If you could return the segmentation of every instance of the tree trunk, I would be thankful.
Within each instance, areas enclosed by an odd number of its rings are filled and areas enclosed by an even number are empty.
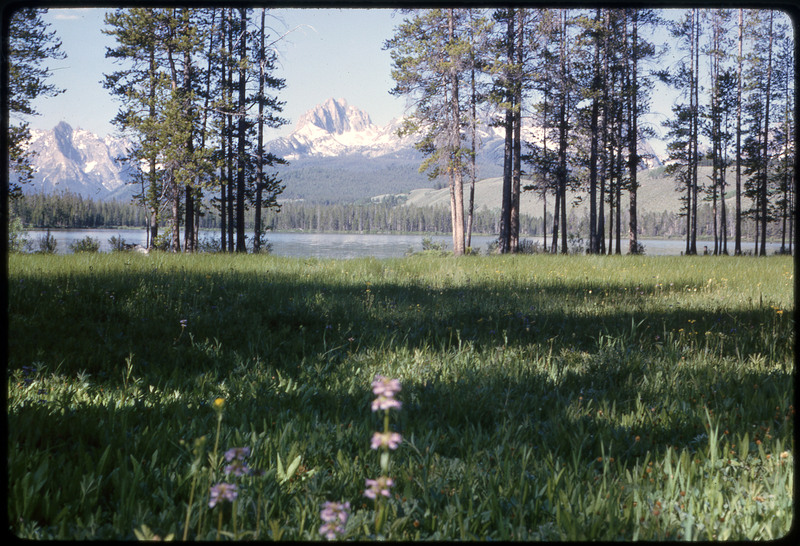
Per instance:
[[[458,89],[459,85],[457,68],[453,65],[450,69],[451,102],[450,107],[452,124],[450,128],[451,133],[450,138],[453,184],[454,202],[453,227],[454,255],[459,256],[463,255],[465,251],[463,191],[463,175],[460,157],[460,110]],[[453,9],[448,9],[448,34],[451,41],[455,39],[454,18]]]
[[[698,121],[700,116],[699,95],[700,47],[700,15],[698,9],[692,9],[692,16],[692,83],[691,87],[692,101],[692,139],[690,164],[692,185],[692,202],[689,244],[688,254],[697,255],[697,209],[698,187],[697,172],[699,151],[698,147],[699,141],[698,133],[700,128]]]
[[[264,171],[263,158],[264,151],[263,142],[263,129],[264,123],[263,119],[264,109],[264,71],[265,49],[265,7],[261,11],[260,31],[259,54],[259,80],[258,103],[258,125],[256,171],[256,184],[255,217],[253,249],[256,254],[260,251],[262,233],[261,216],[263,184],[263,169]]]
[[[743,55],[743,9],[739,9],[738,36],[737,81],[737,104],[736,137],[736,167],[735,178],[736,182],[735,215],[735,243],[734,254],[738,256],[742,254],[741,242],[742,236],[742,228],[741,221],[742,217],[741,202],[741,138],[742,90],[743,84],[742,77]]]
[[[592,95],[592,105],[590,123],[590,147],[589,170],[589,204],[590,208],[589,217],[589,242],[588,253],[597,254],[599,247],[597,227],[598,218],[597,209],[598,147],[599,136],[598,132],[599,102],[598,96],[600,81],[600,41],[596,36],[593,66]],[[601,10],[596,9],[595,24],[599,26]]]
[[[769,218],[768,195],[768,181],[769,151],[768,147],[769,137],[770,101],[771,95],[772,63],[773,35],[773,24],[774,10],[769,10],[769,38],[767,68],[767,77],[765,94],[766,96],[765,103],[764,122],[763,169],[762,181],[760,187],[761,199],[761,245],[759,251],[759,255],[766,256],[766,247],[767,227]]]
[[[629,254],[638,254],[637,197],[638,183],[637,179],[638,165],[638,86],[638,21],[637,10],[633,9],[631,44],[632,52],[631,59],[632,65],[630,75],[630,90],[629,123],[629,203]]]
[[[514,57],[514,17],[508,13],[506,38],[507,42],[506,58],[508,63],[506,78],[506,103],[504,128],[505,126],[505,137],[502,194],[499,249],[501,253],[507,253],[511,251],[511,225],[513,158],[513,94],[511,90],[511,81],[510,66]]]
[[[521,167],[521,125],[522,103],[522,81],[524,56],[524,9],[517,9],[518,22],[516,32],[517,43],[515,54],[515,61],[516,69],[514,75],[514,103],[515,107],[513,118],[514,127],[513,136],[513,159],[512,176],[509,247],[512,253],[517,253],[519,249],[520,215]]]
[[[246,68],[247,54],[246,43],[247,13],[246,8],[240,8],[241,27],[239,37],[239,45],[240,63],[238,69],[238,110],[237,171],[236,220],[236,251],[242,253],[246,252],[245,233],[245,221],[244,217],[245,207],[244,199],[245,195],[246,154],[246,121],[245,117],[246,111]]]

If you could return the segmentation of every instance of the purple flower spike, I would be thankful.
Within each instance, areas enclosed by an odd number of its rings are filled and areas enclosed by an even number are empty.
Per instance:
[[[340,535],[344,534],[345,530],[345,524],[349,516],[350,502],[339,503],[333,502],[325,502],[320,513],[320,517],[324,523],[319,529],[319,533],[328,540],[334,540]]]
[[[225,474],[228,475],[232,474],[238,477],[251,474],[251,469],[237,460],[234,460],[230,465],[226,465],[224,469]]]
[[[323,504],[323,508],[320,513],[321,519],[326,522],[335,522],[337,521],[343,524],[346,523],[349,516],[350,504],[349,502],[340,503],[334,502],[327,502]]]
[[[366,479],[366,486],[369,488],[364,491],[364,496],[365,496],[371,499],[376,499],[379,494],[385,497],[390,497],[390,492],[389,488],[393,486],[393,482],[392,478],[382,476],[375,480]]]
[[[402,406],[401,402],[391,397],[388,397],[383,395],[379,395],[372,403],[371,407],[372,411],[386,410],[394,408],[399,410]]]
[[[377,397],[382,395],[388,398],[392,398],[395,394],[401,390],[401,385],[398,379],[390,379],[380,375],[376,375],[372,385],[373,392]]]
[[[371,440],[371,449],[377,449],[381,447],[387,447],[392,450],[396,449],[403,439],[400,434],[395,432],[387,433],[375,432]]]
[[[344,534],[344,528],[340,525],[338,525],[334,522],[327,522],[322,525],[319,529],[319,533],[323,536],[328,540],[335,540],[339,535]]]
[[[241,461],[250,456],[251,451],[249,447],[235,447],[237,448],[232,448],[225,452],[224,456],[227,462],[231,462],[235,459]]]
[[[237,498],[238,494],[237,486],[234,484],[230,484],[222,482],[211,487],[210,492],[209,508],[213,508],[220,501],[226,500],[232,502]]]

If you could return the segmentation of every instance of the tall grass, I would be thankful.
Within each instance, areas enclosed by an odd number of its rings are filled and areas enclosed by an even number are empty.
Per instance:
[[[783,536],[793,523],[794,273],[792,258],[519,256],[338,261],[267,256],[82,254],[81,256],[9,255],[8,439],[9,521],[12,532],[25,538],[165,538],[321,539],[319,510],[327,500],[351,503],[345,538],[374,539],[375,504],[363,496],[364,482],[382,471],[368,444],[375,424],[369,408],[371,380],[377,374],[401,380],[403,407],[391,424],[404,438],[392,456],[393,498],[388,502],[381,537],[392,539],[614,540],[619,539],[762,539]],[[209,488],[222,477],[224,450],[249,446],[252,473],[239,478],[237,502],[208,508]]]

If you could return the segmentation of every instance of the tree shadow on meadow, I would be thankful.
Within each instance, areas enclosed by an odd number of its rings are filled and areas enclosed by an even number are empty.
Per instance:
[[[653,305],[663,294],[663,288],[587,281],[578,288],[557,282],[505,285],[476,282],[454,287],[426,286],[417,282],[375,278],[366,282],[334,283],[270,272],[216,278],[185,271],[179,274],[151,273],[125,277],[96,275],[70,280],[71,288],[26,280],[11,295],[9,361],[12,369],[41,361],[67,375],[86,370],[111,389],[123,386],[125,359],[133,355],[137,375],[162,386],[203,382],[208,392],[228,377],[257,367],[303,383],[300,388],[282,390],[265,384],[265,376],[254,376],[252,392],[231,394],[231,415],[278,414],[286,421],[300,416],[332,430],[347,420],[364,424],[370,377],[359,392],[349,392],[326,380],[339,367],[357,365],[386,350],[402,348],[405,354],[437,352],[468,358],[457,377],[446,370],[411,371],[403,380],[406,409],[400,415],[401,430],[425,435],[430,442],[443,435],[451,440],[437,444],[441,453],[457,456],[466,444],[455,439],[475,436],[477,429],[498,441],[506,437],[496,431],[514,429],[514,442],[544,447],[565,457],[577,446],[587,454],[610,450],[622,458],[700,441],[707,420],[704,407],[736,411],[736,400],[723,401],[724,391],[740,392],[743,385],[767,385],[778,398],[791,389],[792,371],[742,372],[738,369],[713,369],[696,375],[691,386],[651,381],[657,371],[649,357],[659,351],[673,351],[665,358],[674,362],[690,354],[688,347],[702,345],[708,332],[718,337],[721,356],[771,355],[788,361],[793,352],[793,311],[777,318],[771,308],[728,309],[715,313]],[[108,428],[81,427],[77,424],[99,420],[105,410],[88,405],[58,416],[62,436],[72,430],[82,444],[99,448],[111,442]],[[122,410],[115,420],[128,411],[126,434],[135,433],[154,413],[189,423],[195,414],[182,399],[145,409]],[[506,366],[505,352],[547,363],[514,372]],[[602,417],[610,407],[639,416],[628,423]],[[50,409],[28,406],[25,415],[45,419]],[[729,429],[745,429],[744,416],[731,413]],[[770,420],[775,409],[765,407],[757,419]],[[681,340],[682,349],[667,345],[666,335]],[[60,445],[57,438],[40,438],[44,445]],[[653,416],[644,418],[637,405],[645,405]],[[771,320],[777,331],[765,333],[763,326]],[[248,426],[242,416],[237,425]]]

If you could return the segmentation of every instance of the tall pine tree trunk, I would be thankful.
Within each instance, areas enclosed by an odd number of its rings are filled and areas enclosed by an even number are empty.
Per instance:
[[[514,127],[513,134],[513,158],[512,177],[509,248],[512,253],[519,252],[520,212],[521,168],[521,126],[522,104],[522,85],[524,53],[524,9],[517,9],[517,16],[518,22],[516,30],[516,38],[517,42],[515,50],[514,95],[514,102],[515,106],[513,118]]]
[[[185,205],[184,224],[185,228],[184,239],[184,249],[187,253],[195,251],[194,244],[195,239],[194,226],[194,218],[195,214],[194,205],[194,189],[188,178],[185,185],[184,207]],[[192,72],[191,53],[188,48],[184,52],[184,98],[185,104],[184,109],[185,115],[190,121],[192,118],[191,92]],[[194,148],[193,135],[193,130],[190,129],[186,137],[186,143],[187,155],[193,163]]]
[[[263,185],[263,157],[264,151],[263,147],[264,83],[265,37],[265,8],[262,8],[260,24],[259,63],[258,117],[257,155],[256,162],[256,184],[255,217],[253,249],[255,253],[259,252],[261,247],[262,227],[261,217]]]
[[[511,89],[511,81],[510,66],[514,57],[514,19],[512,14],[508,12],[507,17],[506,42],[506,59],[508,64],[506,76],[506,102],[504,126],[505,130],[503,176],[499,249],[501,253],[507,253],[511,251],[511,223],[513,160],[513,93]]]
[[[638,87],[638,22],[637,9],[632,9],[632,23],[631,46],[632,50],[630,76],[629,136],[629,227],[629,254],[639,254],[637,214],[637,197],[638,183],[637,179],[638,165]]]
[[[244,201],[245,193],[246,157],[245,153],[246,149],[246,65],[247,58],[246,39],[247,17],[246,8],[239,8],[241,25],[238,39],[239,43],[238,94],[238,108],[237,159],[237,184],[236,207],[236,251],[242,253],[246,252],[245,233],[245,205]]]
[[[699,100],[700,42],[700,14],[698,9],[692,9],[692,46],[691,51],[692,57],[691,61],[692,65],[691,105],[692,115],[692,137],[690,165],[692,190],[690,233],[688,254],[697,255],[697,202],[699,189],[698,184],[697,170],[699,157],[699,123],[700,111]]]
[[[158,188],[157,159],[154,153],[150,153],[148,160],[148,176],[149,180],[148,189],[148,202],[150,214],[148,248],[153,249],[158,236],[159,224],[160,192]],[[151,120],[155,120],[157,112],[156,109],[156,72],[157,68],[155,56],[155,47],[151,45],[149,52],[149,108],[148,115]]]
[[[597,254],[599,247],[598,234],[597,195],[598,160],[598,148],[599,136],[598,132],[599,104],[599,99],[598,95],[600,83],[600,42],[598,33],[595,38],[595,45],[593,65],[592,94],[592,102],[590,122],[590,147],[589,170],[589,242],[588,253]],[[601,10],[597,8],[595,18],[596,32],[598,31],[601,14]]]
[[[454,254],[459,257],[465,253],[464,222],[463,189],[463,170],[461,166],[460,145],[460,124],[459,85],[457,67],[452,63],[449,76],[450,86],[452,87],[450,99],[451,120],[452,124],[450,129],[451,133],[451,170],[453,178],[454,207],[453,224]],[[448,9],[448,34],[451,41],[455,39],[455,25],[453,9]]]
[[[771,91],[772,69],[773,29],[773,24],[774,10],[769,10],[769,35],[765,99],[763,145],[763,171],[762,180],[760,185],[761,217],[761,238],[759,251],[759,255],[766,256],[766,246],[767,228],[769,217],[768,195],[769,147],[770,105]]]
[[[737,80],[736,148],[735,171],[735,183],[736,187],[735,208],[735,243],[734,254],[738,256],[742,254],[741,240],[742,240],[742,227],[741,222],[742,218],[741,201],[741,141],[742,129],[741,125],[742,109],[742,94],[743,82],[742,78],[743,56],[743,9],[739,9],[738,34]]]
[[[560,207],[561,251],[562,255],[568,253],[567,242],[567,234],[566,198],[568,170],[567,166],[568,126],[568,97],[569,91],[567,79],[567,52],[566,48],[567,32],[567,11],[563,9],[561,24],[560,57],[560,78],[561,82],[559,102],[559,126],[558,179],[560,198]]]

